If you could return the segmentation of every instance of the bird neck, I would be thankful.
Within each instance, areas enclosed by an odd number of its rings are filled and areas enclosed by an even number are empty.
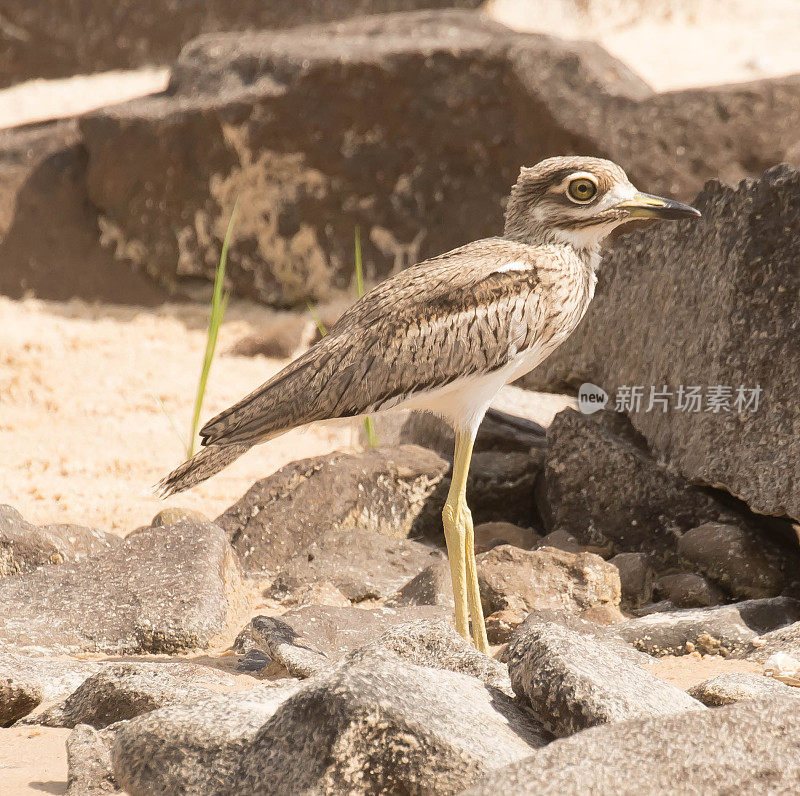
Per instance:
[[[543,225],[529,225],[523,230],[505,229],[504,238],[536,247],[541,246],[555,247],[562,250],[564,254],[581,262],[594,274],[600,262],[600,241],[595,237],[584,237],[572,234],[567,231]]]

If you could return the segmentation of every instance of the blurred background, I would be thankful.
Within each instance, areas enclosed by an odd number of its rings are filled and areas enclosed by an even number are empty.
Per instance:
[[[325,329],[356,296],[354,233],[359,233],[367,285],[415,261],[501,230],[505,197],[521,166],[554,154],[595,154],[618,160],[642,189],[691,201],[709,178],[733,184],[783,160],[800,165],[800,2],[796,0],[306,0],[118,0],[0,0],[0,445],[8,460],[0,470],[0,488],[31,522],[73,521],[121,532],[148,520],[159,506],[149,487],[183,458],[208,326],[209,300],[226,230],[238,200],[225,281],[231,295],[202,413],[207,418],[262,382]],[[253,482],[289,460],[359,444],[357,431],[299,431],[251,453],[216,479],[181,500],[213,516]]]

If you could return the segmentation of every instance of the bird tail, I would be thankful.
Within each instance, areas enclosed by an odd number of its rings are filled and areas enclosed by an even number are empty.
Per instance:
[[[182,464],[167,476],[155,487],[161,498],[184,491],[207,479],[223,469],[248,450],[253,443],[212,444],[203,448],[190,459]]]

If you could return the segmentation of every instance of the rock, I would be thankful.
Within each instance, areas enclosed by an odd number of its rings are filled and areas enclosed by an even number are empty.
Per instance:
[[[335,453],[289,464],[273,475],[256,483],[243,497],[215,521],[226,530],[246,569],[253,571],[279,571],[292,557],[304,554],[313,544],[332,532],[359,529],[398,539],[427,534],[437,539],[442,537],[441,513],[449,486],[449,464],[431,451],[417,446],[402,447],[370,450],[355,454]],[[522,454],[486,454],[476,455],[468,486],[473,516],[478,523],[510,513],[514,519],[534,513],[532,494],[536,471],[534,460]]]
[[[687,483],[653,459],[624,416],[603,411],[591,416],[568,410],[558,414],[548,432],[548,448],[542,477],[537,488],[538,504],[546,529],[567,529],[582,542],[604,545],[610,540],[618,551],[650,553],[655,560],[670,560],[674,557],[677,540],[681,533],[707,521],[733,518],[732,512],[708,493]]]
[[[598,46],[515,33],[478,15],[464,12],[421,12],[367,17],[346,22],[251,34],[204,37],[187,46],[174,66],[168,92],[83,116],[80,124],[90,163],[89,192],[121,254],[153,264],[165,285],[197,277],[212,278],[235,197],[241,197],[226,274],[235,292],[281,307],[326,299],[353,280],[353,229],[360,226],[365,274],[379,278],[408,264],[502,230],[502,204],[522,164],[577,148],[606,152],[599,129],[592,144],[574,115],[595,108],[601,95],[612,99],[650,94],[645,84]],[[456,153],[433,142],[470,142]],[[192,168],[185,173],[177,152],[191,153]],[[287,119],[306,118],[308,125],[287,127]],[[529,133],[521,138],[513,131],[522,125]],[[431,207],[441,216],[432,224]],[[325,129],[324,145],[316,131]]]
[[[68,783],[67,796],[99,796],[106,793],[116,793],[120,792],[113,774],[111,759],[111,750],[116,728],[111,728],[99,731],[82,723],[76,727],[66,740],[68,771]]]
[[[490,769],[509,761],[522,759],[544,743],[546,737],[537,723],[509,697],[472,676],[414,665],[382,649],[353,653],[329,675],[310,680],[274,714],[243,753],[230,786],[236,792],[310,793],[315,792],[364,794],[390,792],[413,792],[457,793]]]
[[[528,633],[529,629],[534,629],[543,624],[555,624],[573,633],[588,636],[591,641],[599,643],[609,648],[619,657],[639,666],[646,666],[652,663],[652,657],[635,649],[614,633],[613,628],[608,628],[562,609],[541,609],[530,612],[523,623],[516,630],[514,636],[522,636]],[[507,662],[507,651],[501,658]]]
[[[603,605],[618,606],[620,601],[620,582],[616,569],[594,554],[586,553],[574,554],[550,548],[528,551],[503,544],[478,557],[478,577],[484,611],[488,614],[506,609],[530,611],[543,608],[563,608],[578,613],[594,606]]]
[[[279,618],[257,616],[241,631],[234,645],[236,652],[245,653],[254,648],[265,652],[276,663],[275,674],[287,670],[290,676],[304,678],[329,670],[333,664],[349,652],[377,639],[392,626],[415,620],[437,620],[450,617],[450,611],[432,606],[385,607],[376,609],[346,608],[310,605],[286,612]]]
[[[800,689],[795,689],[778,681],[762,675],[747,673],[728,673],[713,677],[694,686],[687,691],[693,697],[709,707],[717,707],[744,701],[749,701],[774,697],[800,697]]]
[[[41,702],[43,698],[42,692],[34,683],[16,680],[0,676],[0,727],[8,727],[34,710]]]
[[[625,641],[652,655],[685,654],[696,650],[703,653],[727,655],[735,651],[742,651],[749,648],[749,643],[767,631],[782,627],[800,618],[800,602],[789,598],[770,598],[758,600],[751,600],[723,606],[654,613],[633,619],[614,628],[614,632]]]
[[[498,521],[479,524],[474,529],[476,549],[481,548],[490,549],[501,544],[506,544],[525,549],[531,549],[540,538],[533,530],[520,527],[511,523]]]
[[[258,356],[282,359],[293,357],[301,347],[310,343],[315,327],[311,319],[294,315],[286,315],[276,320],[268,327],[258,333],[248,335],[238,340],[226,351],[226,355],[251,357]]]
[[[295,680],[273,683],[263,683],[253,688],[226,694],[216,694],[194,702],[169,706],[138,717],[118,726],[113,742],[111,755],[115,779],[126,793],[217,794],[229,791],[244,749],[251,745],[259,730],[288,698],[297,691],[298,684]]]
[[[800,660],[782,652],[771,654],[764,664],[764,675],[775,679],[793,687],[800,687]]]
[[[639,553],[620,553],[609,560],[609,563],[617,568],[619,574],[621,587],[621,604],[627,608],[638,608],[652,600],[653,588],[653,573],[646,555]]]
[[[142,273],[132,270],[129,263],[115,259],[114,253],[102,246],[97,211],[88,199],[86,180],[87,159],[74,119],[0,131],[0,263],[0,293],[16,299],[30,293],[44,299],[65,300],[78,296],[88,301],[98,300],[116,303],[149,306],[162,303],[166,294]],[[4,58],[8,39],[4,38],[0,61]]]
[[[151,527],[163,527],[187,521],[202,523],[208,523],[212,521],[199,511],[176,506],[164,509],[157,513],[153,518],[150,524]]]
[[[756,598],[777,596],[788,585],[786,553],[768,539],[752,530],[728,524],[706,523],[686,532],[678,542],[678,553],[702,572],[719,584],[735,597]]]
[[[361,226],[365,272],[376,277],[502,229],[502,203],[521,165],[555,154],[592,151],[625,164],[634,182],[647,190],[688,198],[710,177],[740,178],[776,160],[795,143],[799,117],[795,102],[798,78],[791,77],[742,86],[654,94],[638,77],[596,45],[513,32],[480,16],[463,12],[423,12],[362,18],[342,23],[252,34],[204,36],[186,47],[174,68],[169,92],[87,115],[80,122],[90,162],[89,193],[121,255],[152,264],[163,282],[212,277],[235,196],[243,197],[227,271],[235,290],[269,303],[297,304],[351,285],[354,226]],[[763,122],[754,137],[751,109],[756,102]],[[299,118],[309,120],[300,129],[286,121]]]
[[[83,682],[101,669],[103,664],[93,661],[61,658],[55,659],[22,655],[4,650],[0,655],[0,680],[29,685],[42,693],[43,701],[50,702],[63,699],[79,687]]]
[[[4,32],[4,47],[0,57],[0,88],[33,78],[54,78],[92,72],[166,64],[176,57],[184,44],[200,34],[211,32],[291,27],[312,21],[332,20],[365,14],[436,7],[477,7],[479,0],[362,0],[356,3],[333,0],[306,0],[300,3],[274,2],[267,5],[257,2],[241,2],[232,7],[217,0],[194,7],[157,0],[142,2],[123,1],[115,5],[113,12],[88,0],[45,7],[16,0],[6,0],[3,12],[11,22]]]
[[[560,529],[551,532],[540,538],[537,544],[537,548],[548,547],[576,554],[583,552],[583,549],[574,536],[564,529]]]
[[[349,600],[354,602],[385,597],[393,593],[411,578],[435,562],[443,559],[443,553],[430,547],[409,539],[392,539],[377,533],[351,529],[331,531],[286,562],[273,582],[267,594],[275,599],[283,600],[288,597],[297,601],[296,594],[313,583],[326,582],[333,585]]]
[[[164,664],[127,662],[106,665],[96,674],[87,679],[63,703],[52,706],[36,716],[36,723],[44,726],[73,728],[82,723],[98,730],[116,722],[126,720],[170,704],[193,701],[210,695],[209,682],[220,684],[226,679],[232,684],[232,678],[219,677],[212,679],[205,667],[189,664]]]
[[[680,385],[703,385],[703,410],[708,409],[707,388],[718,385],[732,388],[731,411],[677,411],[677,396],[673,395],[672,411],[645,411],[629,412],[632,423],[655,452],[688,479],[724,489],[761,514],[800,518],[800,491],[796,487],[797,462],[800,458],[799,420],[800,352],[797,342],[800,234],[793,218],[800,194],[800,172],[784,166],[768,170],[760,179],[731,188],[716,182],[709,183],[693,203],[704,215],[698,224],[665,225],[629,233],[604,260],[597,295],[578,331],[525,380],[528,387],[558,389],[590,380],[615,396],[621,385],[665,385],[675,393]],[[741,387],[752,390],[761,389],[758,410],[736,411],[736,391]],[[797,553],[788,565],[797,571]],[[692,268],[686,268],[687,252],[691,252]],[[768,157],[757,168],[776,160]],[[644,306],[653,308],[653,312],[641,313]]]
[[[305,605],[320,605],[344,607],[349,607],[352,603],[343,592],[332,583],[325,581],[317,581],[306,585],[300,585],[294,589],[281,600],[283,605],[291,607],[301,607]]]
[[[486,685],[501,691],[510,697],[514,696],[506,666],[477,650],[472,644],[461,637],[449,623],[442,620],[418,620],[391,626],[375,641],[361,648],[362,652],[377,649],[387,650],[416,665],[465,674],[475,677]]]
[[[772,629],[755,639],[752,639],[745,652],[746,656],[751,659],[763,662],[773,655],[779,653],[783,653],[800,659],[800,623],[796,616],[786,622],[774,624]]]
[[[206,647],[225,633],[245,606],[245,594],[239,566],[222,530],[213,524],[186,522],[176,525],[145,530],[126,540],[121,547],[76,563],[40,569],[32,573],[0,581],[0,643],[24,650],[47,650],[61,655],[92,651],[112,654],[169,653]]]
[[[553,623],[531,625],[514,637],[506,655],[512,685],[516,694],[528,702],[547,727],[557,736],[565,736],[595,725],[648,716],[665,716],[679,711],[701,709],[702,705],[682,691],[659,680],[644,669],[616,654],[613,649],[601,642]]]
[[[61,564],[68,561],[78,561],[88,556],[120,546],[123,542],[119,537],[96,530],[75,525],[62,524],[37,527],[26,522],[18,512],[10,506],[0,504],[0,578],[33,571],[46,564]]]
[[[443,559],[428,567],[407,583],[394,595],[386,601],[386,606],[431,605],[444,606],[452,608],[454,604],[454,599],[449,561]]]
[[[655,592],[658,597],[668,601],[674,608],[682,608],[705,607],[722,604],[725,600],[722,592],[701,576],[691,573],[676,573],[662,576],[655,583]]]
[[[692,711],[665,717],[646,718],[596,727],[550,744],[522,761],[493,772],[467,793],[476,796],[536,794],[621,793],[630,796],[641,792],[642,782],[651,793],[727,793],[734,787],[739,793],[790,793],[796,791],[800,782],[800,761],[797,754],[796,739],[800,726],[800,713],[794,700],[777,700],[773,698],[698,712]]]

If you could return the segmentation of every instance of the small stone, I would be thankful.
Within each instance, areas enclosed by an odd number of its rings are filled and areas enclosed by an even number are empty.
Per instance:
[[[426,568],[402,587],[397,594],[387,600],[386,605],[391,606],[422,605],[436,605],[448,607],[453,607],[454,603],[450,565],[446,559],[442,559]]]
[[[254,334],[250,334],[239,339],[225,352],[226,355],[247,357],[262,356],[270,358],[284,359],[293,357],[301,347],[309,344],[313,336],[314,324],[311,319],[292,315],[289,315],[276,319],[267,327]]]
[[[779,594],[787,584],[786,555],[772,542],[754,530],[729,524],[709,522],[687,531],[678,541],[678,553],[736,597],[747,598],[773,597]]]
[[[155,515],[150,524],[151,527],[163,527],[187,521],[201,523],[207,523],[211,522],[207,517],[197,510],[180,507],[169,507],[162,510]]]
[[[764,664],[764,672],[765,676],[771,677],[793,687],[800,687],[800,660],[782,652],[771,654]]]
[[[643,668],[616,654],[612,647],[588,636],[555,624],[549,623],[528,626],[513,639],[506,654],[512,686],[519,697],[529,703],[548,729],[558,736],[565,736],[598,724],[611,723],[644,716],[664,716],[677,712],[702,709],[702,705],[680,690],[659,680]]]
[[[116,727],[98,731],[91,726],[80,724],[72,731],[66,741],[68,771],[68,783],[67,796],[99,796],[103,794],[120,792],[113,775],[111,759],[111,749]]]
[[[523,610],[504,609],[494,612],[485,617],[485,623],[488,640],[490,644],[503,644],[509,641],[512,637],[515,631],[524,621],[528,614]]]
[[[653,574],[648,558],[644,553],[620,553],[610,559],[609,563],[617,568],[620,577],[622,600],[622,606],[628,608],[638,608],[651,601],[653,593]]]
[[[708,654],[728,655],[734,652],[745,654],[751,642],[761,633],[787,624],[800,617],[800,602],[789,598],[766,598],[721,606],[654,613],[632,619],[614,628],[614,633],[637,648],[652,655],[679,655],[688,653],[686,645],[689,641],[695,650]]]
[[[760,699],[770,697],[795,697],[800,698],[800,691],[763,675],[748,673],[728,673],[711,678],[696,685],[689,689],[688,693],[693,697],[709,707],[717,707],[743,701]]]
[[[548,547],[529,551],[503,544],[478,557],[478,576],[482,602],[486,614],[507,609],[526,612],[542,608],[568,608],[576,613],[600,605],[619,606],[620,586],[617,570],[598,556],[588,553],[575,554]]]
[[[531,549],[540,537],[532,530],[520,527],[511,523],[496,521],[497,522],[482,523],[474,528],[476,549],[481,548],[489,549],[500,544],[507,544],[525,549]]]
[[[657,597],[671,602],[675,607],[682,608],[707,607],[725,603],[725,597],[722,592],[703,577],[693,573],[677,573],[661,576],[654,584],[654,590]]]
[[[582,547],[574,536],[564,529],[560,529],[551,532],[540,538],[536,544],[537,548],[549,547],[572,553],[579,553],[583,551]]]

